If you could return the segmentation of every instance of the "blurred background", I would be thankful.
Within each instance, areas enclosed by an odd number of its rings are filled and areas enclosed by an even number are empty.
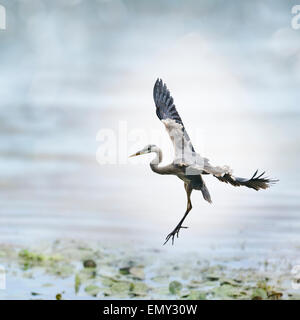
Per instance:
[[[28,243],[46,239],[68,238],[149,244],[160,249],[166,235],[173,229],[185,211],[186,197],[182,182],[174,177],[162,177],[151,172],[148,163],[154,155],[128,160],[127,156],[151,142],[164,148],[164,164],[172,160],[172,147],[164,127],[156,117],[152,91],[156,78],[160,77],[167,83],[196,150],[217,165],[229,164],[237,176],[250,177],[257,168],[281,181],[269,190],[259,192],[228,186],[211,177],[204,177],[214,204],[207,204],[198,191],[192,194],[193,208],[186,222],[190,229],[182,231],[176,243],[177,248],[204,250],[213,246],[230,250],[233,246],[245,244],[256,253],[261,250],[270,255],[274,248],[285,251],[300,245],[299,188],[300,62],[300,31],[291,28],[293,1],[227,1],[165,0],[157,1],[135,0],[0,0],[6,9],[7,29],[0,32],[0,242]],[[99,163],[95,156],[105,148],[113,154],[113,163]],[[163,250],[175,250],[170,245]]]

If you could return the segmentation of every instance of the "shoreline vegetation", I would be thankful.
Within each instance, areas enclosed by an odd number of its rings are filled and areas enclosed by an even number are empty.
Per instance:
[[[200,255],[184,253],[177,255],[166,254],[163,250],[140,248],[109,246],[97,244],[90,245],[77,241],[57,240],[51,243],[30,247],[7,245],[0,245],[0,263],[6,270],[6,289],[0,292],[0,299],[210,299],[300,299],[300,292],[293,284],[297,284],[297,280],[293,279],[292,267],[287,259],[260,260],[249,263],[244,261],[243,257],[217,258],[205,258]]]

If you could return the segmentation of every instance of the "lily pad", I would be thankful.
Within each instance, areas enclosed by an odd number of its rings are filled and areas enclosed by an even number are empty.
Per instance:
[[[257,288],[253,291],[252,295],[252,299],[255,300],[260,300],[267,299],[268,295],[267,297],[267,292],[262,288]]]
[[[220,277],[218,275],[212,274],[210,274],[206,276],[206,279],[210,281],[218,281]]]
[[[169,292],[172,294],[179,294],[181,289],[182,289],[182,284],[180,282],[176,281],[172,281],[171,283],[170,281],[169,288]]]
[[[124,267],[119,269],[120,274],[125,275],[129,275],[130,273],[130,267]]]
[[[157,283],[164,284],[164,283],[168,283],[169,279],[169,277],[167,276],[154,276],[156,277],[152,277],[151,280]]]
[[[142,280],[145,278],[144,269],[140,267],[131,267],[129,271],[132,276],[137,279]]]
[[[226,299],[231,298],[240,298],[243,296],[245,296],[245,292],[240,290],[240,289],[235,286],[233,286],[229,284],[224,284],[220,286],[213,289],[212,291],[214,295],[220,298]]]
[[[185,299],[192,300],[206,300],[206,293],[204,292],[192,290],[189,294],[184,297]]]
[[[94,284],[90,285],[86,287],[85,288],[85,292],[90,295],[96,297],[97,295],[100,291],[100,287],[99,287],[96,285],[92,285]]]
[[[133,293],[134,288],[134,284],[130,282],[124,281],[114,281],[111,286],[104,291],[104,295],[107,296],[111,296],[123,298],[127,297]]]
[[[104,286],[110,287],[116,282],[120,280],[111,277],[103,276],[102,277],[101,281]]]
[[[121,294],[128,293],[131,289],[132,291],[133,286],[130,282],[120,281],[114,283],[113,284],[110,289],[112,293],[117,295],[119,294],[123,295]]]
[[[137,283],[133,283],[132,287],[130,288],[132,293],[135,295],[140,296],[146,296],[149,290],[149,288],[145,283],[141,282],[135,282]]]
[[[221,280],[220,278],[220,284],[223,285],[227,284],[233,286],[241,286],[241,283],[231,279],[222,278]]]

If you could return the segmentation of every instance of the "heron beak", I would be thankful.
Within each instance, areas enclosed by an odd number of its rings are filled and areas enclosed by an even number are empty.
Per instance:
[[[136,152],[136,153],[129,156],[130,159],[130,157],[134,157],[142,154],[141,153],[141,152]]]

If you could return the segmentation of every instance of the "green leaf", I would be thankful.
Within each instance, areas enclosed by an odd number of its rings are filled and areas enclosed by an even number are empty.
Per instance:
[[[111,289],[112,294],[122,294],[127,293],[131,290],[132,286],[130,282],[120,281],[112,284]]]
[[[96,285],[90,285],[86,287],[85,288],[85,292],[90,295],[96,297],[100,290],[100,289],[101,288]]]
[[[80,288],[81,283],[81,279],[78,273],[77,275],[76,273],[75,278],[75,293],[77,294]]]
[[[206,279],[210,281],[218,281],[220,277],[218,275],[214,274],[210,274],[206,276]]]
[[[181,289],[182,289],[182,284],[180,282],[176,281],[172,281],[171,283],[170,281],[169,288],[169,292],[172,294],[179,294]]]
[[[268,295],[267,297],[267,292],[262,288],[257,288],[253,291],[252,295],[252,299],[254,300],[258,300],[267,299]]]
[[[224,284],[220,286],[213,289],[212,292],[218,297],[226,299],[227,298],[231,297],[236,298],[242,296],[243,294],[240,289],[234,286],[228,284]]]
[[[206,300],[206,293],[204,292],[196,291],[192,290],[185,298],[189,300]]]
[[[135,295],[140,296],[145,296],[149,290],[149,288],[145,283],[141,282],[137,282],[132,284],[132,287],[130,291]]]
[[[104,295],[106,296],[123,297],[127,297],[133,293],[134,288],[134,284],[130,282],[126,281],[117,281],[117,280],[113,282],[111,286],[104,291]]]
[[[226,285],[237,286],[241,286],[241,284],[235,280],[225,278],[221,278],[223,279],[220,279],[220,284],[223,285],[228,284]]]
[[[146,277],[145,276],[143,268],[139,267],[131,267],[129,271],[132,276],[137,279],[142,280]]]
[[[111,287],[117,280],[111,277],[109,277],[103,276],[101,281],[104,286]]]
[[[130,267],[124,267],[119,269],[120,274],[125,275],[129,275],[130,273]]]

